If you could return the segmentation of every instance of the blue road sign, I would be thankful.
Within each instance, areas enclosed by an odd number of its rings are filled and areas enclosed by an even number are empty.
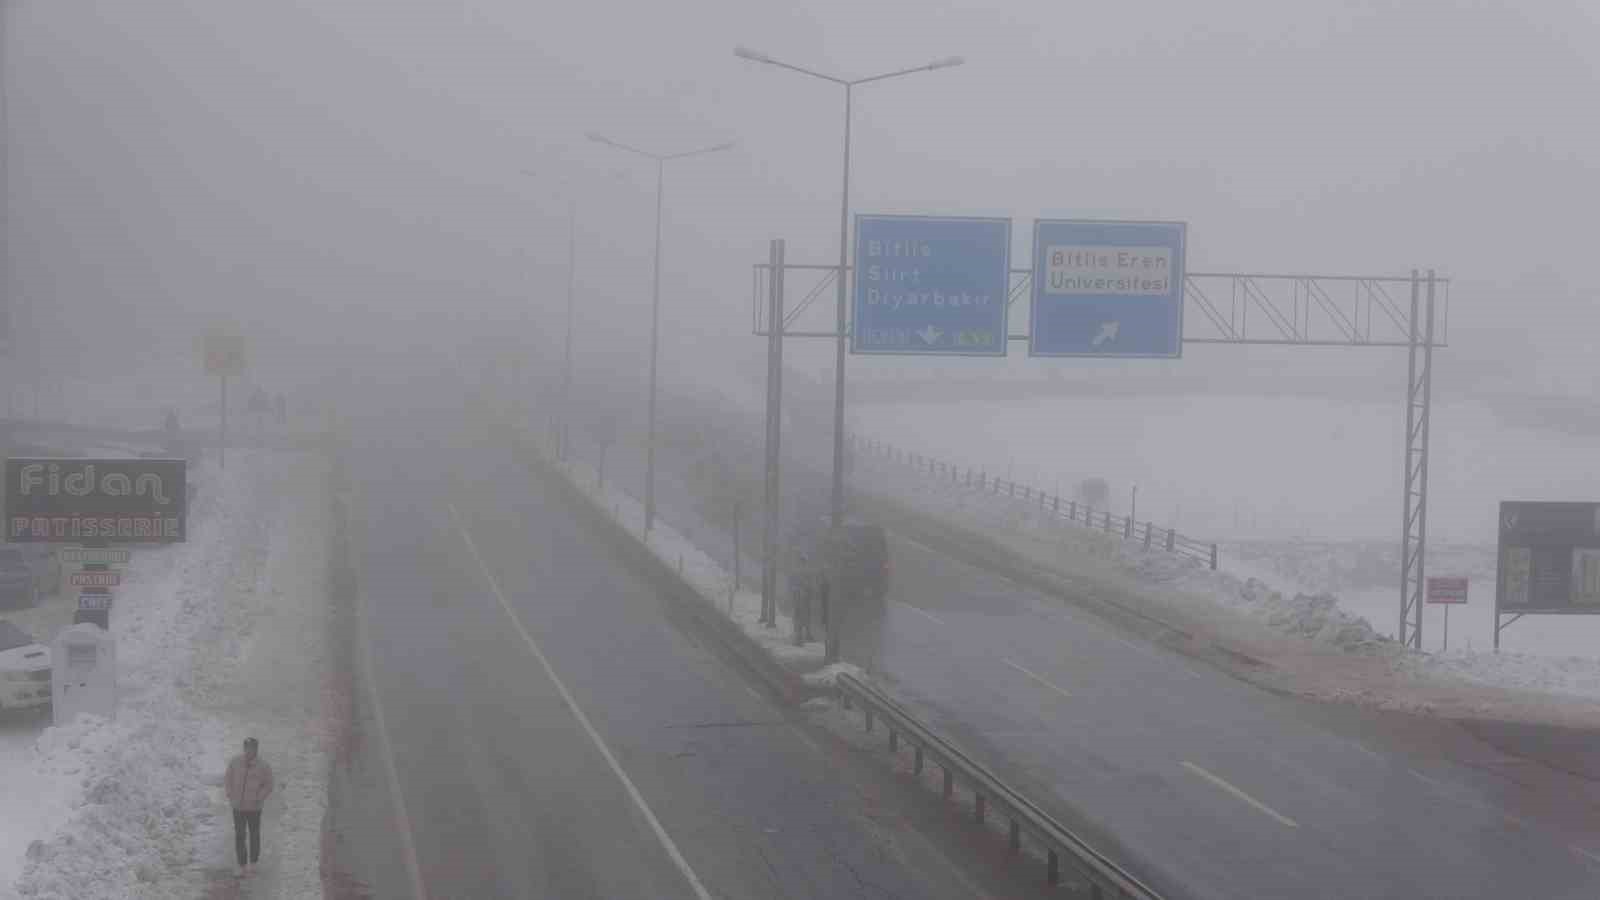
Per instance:
[[[853,353],[868,354],[1005,356],[1011,225],[1009,219],[981,218],[860,215],[856,219],[854,314],[851,345]]]
[[[1183,294],[1185,266],[1185,224],[1176,222],[1118,222],[1075,220],[1039,220],[1034,229],[1032,312],[1029,348],[1030,356],[1147,357],[1181,357]]]

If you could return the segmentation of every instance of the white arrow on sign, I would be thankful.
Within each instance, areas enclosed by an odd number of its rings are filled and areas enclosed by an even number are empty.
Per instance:
[[[1091,346],[1099,346],[1103,343],[1113,342],[1116,338],[1120,327],[1117,321],[1101,323],[1099,332],[1091,342]]]
[[[943,332],[935,328],[930,324],[920,331],[916,332],[928,345],[932,345],[942,336]]]

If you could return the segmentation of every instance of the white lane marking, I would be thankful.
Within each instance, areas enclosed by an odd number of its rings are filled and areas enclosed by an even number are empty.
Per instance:
[[[1570,848],[1575,852],[1597,863],[1600,863],[1600,855],[1574,845]]]
[[[1288,827],[1299,828],[1298,823],[1288,817],[1281,814],[1215,774],[1189,761],[1182,761],[1182,766],[1258,810]]]
[[[915,605],[901,601],[897,601],[902,605],[920,614],[938,625],[945,625],[945,622],[939,618]]]
[[[750,695],[760,701],[764,701],[765,699],[761,694],[752,687],[745,685],[744,688]]]
[[[536,641],[525,628],[507,600],[499,584],[481,556],[456,507],[451,503],[449,507],[454,524],[499,603],[510,619],[516,630],[544,670],[577,720],[603,757],[649,825],[668,855],[700,900],[713,900],[636,787],[555,671]]]
[[[1407,769],[1413,776],[1426,783],[1446,793],[1450,793],[1443,783],[1420,772],[1414,769]]]
[[[1383,761],[1382,755],[1358,742],[1351,742],[1350,744],[1353,748],[1371,758],[1378,761]]]
[[[1446,795],[1451,793],[1450,788],[1446,788],[1445,784],[1437,778],[1430,778],[1415,769],[1405,769],[1420,780],[1425,781],[1439,790],[1444,791]]]
[[[366,591],[358,587],[356,600],[357,604],[359,654],[362,673],[371,697],[374,718],[378,732],[380,753],[387,781],[394,804],[394,815],[402,846],[402,853],[415,900],[427,900],[428,894],[420,870],[414,834],[406,807],[379,691],[372,664]]]
[[[1048,688],[1057,692],[1066,697],[1072,696],[1068,691],[1054,684],[1048,680],[1024,667],[1009,659],[1002,659],[1004,663],[1020,672],[1029,678]]]

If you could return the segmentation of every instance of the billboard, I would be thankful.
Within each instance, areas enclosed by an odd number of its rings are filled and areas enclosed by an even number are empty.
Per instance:
[[[852,353],[863,354],[1004,356],[1006,352],[1011,230],[1010,219],[996,218],[860,215],[856,219]]]
[[[1077,220],[1039,220],[1035,222],[1029,355],[1048,357],[1141,357],[1174,358],[1181,356],[1186,243],[1186,223]]]
[[[1524,613],[1583,614],[1600,613],[1600,503],[1503,501],[1500,505],[1498,562],[1496,601],[1497,613]]]
[[[186,460],[179,459],[8,458],[5,466],[4,509],[7,541],[22,543],[174,543],[186,540]]]

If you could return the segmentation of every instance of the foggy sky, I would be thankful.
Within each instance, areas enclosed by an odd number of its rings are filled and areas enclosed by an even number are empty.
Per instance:
[[[1483,366],[1532,389],[1585,393],[1594,387],[1593,215],[1600,202],[1600,125],[1593,114],[1600,27],[1585,4],[1157,2],[1085,7],[1051,2],[883,3],[485,3],[6,0],[4,47],[8,289],[19,334],[11,365],[71,372],[193,371],[194,336],[211,326],[236,327],[250,336],[259,377],[288,382],[371,355],[440,366],[489,344],[556,349],[564,322],[568,202],[578,203],[578,348],[590,370],[644,369],[654,205],[654,164],[584,140],[589,130],[664,153],[735,140],[734,151],[669,163],[664,184],[663,371],[676,381],[725,381],[765,345],[749,335],[750,264],[765,259],[768,238],[787,238],[791,261],[830,262],[836,254],[842,97],[839,87],[732,57],[735,43],[841,76],[860,76],[960,54],[968,64],[857,89],[852,155],[852,211],[1012,216],[1015,265],[1026,265],[1030,221],[1039,215],[1187,220],[1190,269],[1390,274],[1431,267],[1455,279],[1448,367]],[[1015,345],[1008,361],[853,360],[864,377],[884,368],[1029,374],[1094,370],[1076,361],[1027,360]],[[1368,350],[1290,354],[1291,364],[1356,374],[1401,363]],[[1157,365],[1279,366],[1284,353],[1189,347],[1184,362]],[[794,365],[825,372],[832,348],[818,342],[789,351]]]

